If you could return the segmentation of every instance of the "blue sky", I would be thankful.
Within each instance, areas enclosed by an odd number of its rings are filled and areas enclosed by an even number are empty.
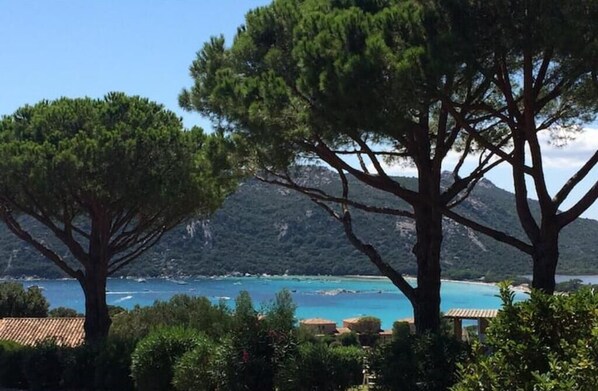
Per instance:
[[[109,91],[123,91],[129,94],[137,94],[157,101],[183,116],[187,126],[197,124],[200,116],[183,112],[178,106],[177,98],[181,88],[191,85],[188,69],[196,53],[210,36],[223,34],[227,39],[231,39],[242,22],[247,11],[260,5],[269,4],[268,0],[170,0],[109,0],[87,1],[65,0],[3,0],[0,15],[0,47],[2,52],[0,64],[0,114],[9,114],[24,104],[65,96],[73,97],[84,96],[100,97]]]
[[[199,125],[207,128],[209,123],[196,114],[186,113],[178,107],[177,98],[181,89],[191,85],[188,69],[196,53],[210,36],[223,34],[230,42],[247,11],[258,6],[268,4],[270,0],[105,0],[87,1],[65,0],[2,0],[2,11],[0,15],[0,49],[2,54],[0,64],[0,115],[11,113],[24,104],[32,104],[42,99],[53,99],[61,96],[78,97],[82,96],[101,97],[108,91],[117,91],[144,96],[163,104],[183,117],[186,126]],[[551,191],[557,191],[575,171],[578,166],[598,148],[598,130],[594,123],[578,140],[565,148],[558,149],[544,143],[547,178]],[[502,188],[513,190],[508,167],[502,167],[488,175],[489,179]],[[583,215],[598,220],[598,203]],[[395,167],[390,170],[397,174],[411,175],[409,168]],[[598,176],[596,168],[584,183],[586,189]],[[570,205],[581,193],[572,193]]]

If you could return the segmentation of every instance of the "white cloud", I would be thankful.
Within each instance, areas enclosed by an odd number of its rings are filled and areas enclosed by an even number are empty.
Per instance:
[[[559,169],[563,169],[580,168],[598,149],[598,129],[590,128],[585,128],[580,134],[576,135],[575,139],[562,146],[555,145],[551,140],[550,132],[545,132],[540,135],[540,139],[542,151],[543,161],[546,168]]]

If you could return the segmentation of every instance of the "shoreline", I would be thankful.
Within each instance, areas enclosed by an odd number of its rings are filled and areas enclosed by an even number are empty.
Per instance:
[[[371,281],[390,281],[387,276],[373,275],[287,275],[251,274],[232,273],[234,274],[214,275],[210,276],[200,275],[176,276],[143,277],[135,276],[129,276],[109,277],[108,280],[147,280],[151,279],[162,280],[182,281],[190,279],[208,279],[245,278],[261,278],[284,279],[337,279]],[[495,287],[498,287],[498,282],[488,282],[476,280],[458,280],[447,278],[441,278],[441,283],[448,282],[453,283]],[[57,281],[64,280],[76,280],[72,278],[51,278],[29,277],[20,278],[6,277],[0,277],[0,282],[7,281],[28,282],[53,280]],[[527,283],[519,285],[512,285],[510,286],[513,291],[524,293],[529,293],[531,290]],[[580,277],[598,278],[598,275],[571,275],[571,278]],[[417,277],[410,275],[404,275],[405,279],[413,281]],[[564,277],[569,275],[558,275]]]
[[[287,279],[337,279],[371,281],[390,281],[387,276],[375,275],[296,275],[286,274],[278,275],[265,273],[259,274],[254,274],[234,272],[233,273],[218,275],[189,275],[167,276],[126,276],[108,277],[109,280],[150,280],[148,279],[179,281],[193,279],[258,278]],[[586,274],[582,275],[576,274],[569,275],[563,274],[557,274],[557,282],[568,281],[574,279],[582,279],[583,284],[596,284],[598,280],[598,274]],[[54,280],[55,281],[66,280],[76,280],[68,277],[54,278],[45,278],[34,276],[21,277],[17,278],[9,276],[1,276],[0,282],[9,281],[26,282]],[[479,280],[459,280],[448,278],[441,278],[441,282],[446,282],[484,286],[488,286],[497,287],[500,281],[490,282]],[[529,293],[531,290],[527,283],[516,285],[510,285],[513,291]],[[409,275],[404,275],[404,278],[409,281],[415,281],[417,276]]]

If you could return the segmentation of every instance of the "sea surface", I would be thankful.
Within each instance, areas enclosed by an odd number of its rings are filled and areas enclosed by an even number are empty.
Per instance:
[[[321,317],[335,321],[340,324],[345,318],[367,315],[375,316],[381,319],[383,328],[390,328],[395,320],[412,317],[412,309],[407,299],[387,279],[342,277],[208,277],[177,280],[161,279],[109,279],[107,297],[108,304],[121,306],[130,309],[136,305],[145,306],[153,304],[157,300],[167,300],[176,294],[183,294],[208,297],[214,304],[223,299],[229,306],[234,306],[234,299],[243,289],[249,292],[257,308],[270,302],[278,292],[285,288],[289,290],[297,307],[296,315],[299,319]],[[492,285],[461,282],[443,282],[441,293],[441,310],[446,311],[452,308],[468,308],[491,309],[499,307],[498,289]],[[71,308],[84,313],[84,297],[78,282],[74,280],[34,280],[22,282],[27,287],[34,285],[41,287],[52,308],[62,306]],[[518,292],[515,297],[521,301],[528,296],[524,293]]]

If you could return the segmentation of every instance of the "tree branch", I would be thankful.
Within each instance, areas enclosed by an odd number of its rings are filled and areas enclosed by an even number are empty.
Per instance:
[[[553,202],[558,208],[562,203],[568,196],[575,186],[581,182],[594,167],[598,162],[598,151],[596,151],[592,157],[574,174],[552,199]]]
[[[24,230],[18,222],[6,208],[4,205],[0,209],[0,216],[11,232],[12,232],[18,237],[32,246],[48,259],[56,265],[68,275],[73,278],[80,280],[83,276],[80,270],[74,270],[55,252],[32,237],[28,232]]]
[[[576,219],[594,203],[598,197],[598,180],[594,184],[578,202],[569,209],[561,214],[557,215],[557,220],[560,227],[564,227],[572,222]]]
[[[443,209],[443,214],[456,222],[488,236],[496,240],[516,248],[528,254],[532,254],[534,250],[532,246],[522,241],[503,232],[495,230],[491,228],[476,222],[465,217],[447,208]]]

